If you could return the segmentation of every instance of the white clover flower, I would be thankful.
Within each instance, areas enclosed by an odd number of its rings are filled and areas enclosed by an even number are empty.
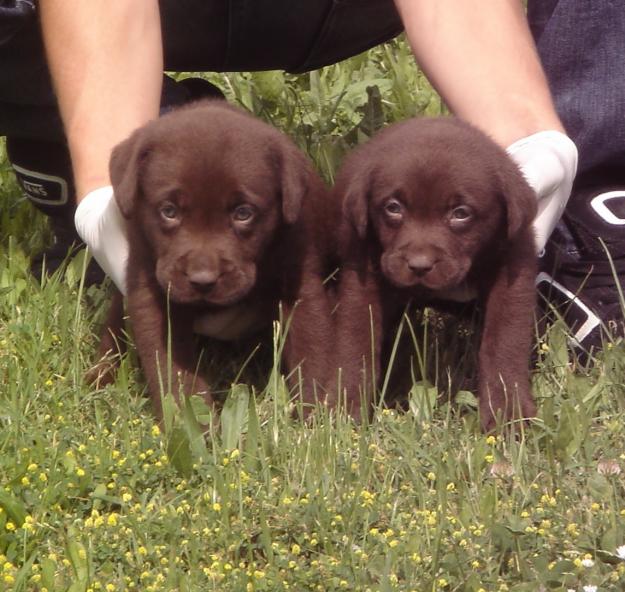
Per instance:
[[[511,477],[515,474],[515,470],[513,465],[509,462],[505,460],[495,461],[491,466],[490,471],[491,476],[495,477],[502,478],[502,479]]]
[[[586,558],[582,560],[581,563],[585,568],[591,568],[594,566],[594,562],[592,559]],[[587,592],[594,592],[591,590]]]
[[[597,586],[591,585],[587,585],[583,586],[583,591],[586,592],[597,592],[598,588]]]
[[[597,465],[597,470],[600,474],[608,476],[613,476],[621,474],[621,468],[619,464],[616,460],[610,459],[601,459]]]
[[[616,554],[620,559],[625,560],[625,545],[622,545],[616,548]]]

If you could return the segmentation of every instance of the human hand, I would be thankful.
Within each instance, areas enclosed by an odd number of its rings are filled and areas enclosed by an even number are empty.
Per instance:
[[[89,192],[80,202],[75,213],[75,225],[78,233],[87,245],[96,260],[105,273],[110,277],[121,292],[126,294],[126,269],[128,257],[128,241],[126,235],[125,221],[119,209],[111,186],[105,186]]]
[[[538,200],[538,212],[534,220],[537,252],[541,252],[562,214],[569,198],[577,167],[577,148],[568,136],[558,131],[550,130],[536,133],[515,142],[507,148],[507,152],[519,167],[526,180],[535,192]]]

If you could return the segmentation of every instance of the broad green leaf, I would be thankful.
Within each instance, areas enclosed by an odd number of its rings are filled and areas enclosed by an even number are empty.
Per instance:
[[[583,432],[580,428],[580,419],[576,410],[572,402],[568,401],[564,401],[561,407],[560,416],[556,433],[554,437],[554,444],[557,454],[563,461],[567,461],[579,448]]]
[[[271,71],[257,72],[253,73],[253,80],[261,99],[275,102],[278,100],[285,87],[285,80],[283,71]]]
[[[23,525],[27,513],[22,502],[5,491],[0,490],[0,505],[10,518],[13,523],[19,528]]]
[[[181,476],[187,478],[191,476],[193,469],[193,460],[190,447],[189,440],[187,433],[182,427],[176,425],[171,430],[168,436],[167,445],[167,453],[171,463]]]
[[[603,501],[609,499],[612,493],[612,486],[609,480],[605,476],[598,473],[594,473],[587,479],[587,485],[592,498],[597,501]]]
[[[486,524],[490,523],[495,515],[495,513],[497,502],[497,494],[495,486],[491,485],[485,485],[480,496],[479,502],[481,518]]]
[[[618,528],[614,527],[605,531],[601,538],[601,546],[603,550],[615,550],[623,542],[620,538],[620,532]]]
[[[84,592],[87,587],[89,577],[88,562],[86,550],[83,544],[76,539],[74,534],[71,530],[68,534],[67,547],[67,551],[71,565],[75,575],[75,579],[69,589],[72,592]]]
[[[476,396],[470,391],[465,390],[461,390],[457,392],[454,398],[455,403],[460,406],[466,406],[474,409],[478,409],[478,400]]]
[[[409,406],[410,410],[415,417],[421,420],[430,420],[437,403],[437,399],[439,394],[437,388],[426,381],[420,381],[412,386],[409,393]]]
[[[500,553],[506,552],[514,548],[517,533],[511,530],[508,526],[498,523],[491,526],[490,531],[493,542]]]
[[[41,570],[41,585],[45,588],[50,591],[56,590],[55,581],[55,576],[56,566],[55,562],[50,559],[46,557],[40,562]]]
[[[181,419],[188,436],[190,448],[193,454],[194,459],[200,461],[205,462],[209,459],[209,455],[204,436],[204,432],[198,420],[194,410],[194,405],[191,399],[200,399],[200,397],[190,397],[185,400],[182,410]]]
[[[248,386],[243,384],[236,384],[232,388],[224,405],[221,415],[222,437],[223,447],[227,450],[232,450],[238,447],[239,443],[247,422],[249,399],[250,395]]]

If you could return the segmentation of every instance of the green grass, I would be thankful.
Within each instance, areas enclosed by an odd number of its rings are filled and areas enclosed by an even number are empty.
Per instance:
[[[625,590],[625,563],[615,552],[625,541],[625,420],[625,360],[623,342],[612,343],[584,369],[571,364],[564,330],[558,324],[537,344],[540,354],[533,382],[540,416],[520,434],[486,438],[479,430],[473,396],[466,389],[454,403],[440,396],[450,348],[468,348],[463,328],[438,328],[439,318],[414,318],[414,376],[406,411],[379,408],[369,425],[359,425],[321,408],[309,425],[291,418],[296,404],[272,360],[277,343],[267,342],[251,383],[231,384],[246,355],[213,365],[225,385],[220,426],[207,422],[194,401],[158,429],[144,394],[144,384],[132,353],[124,360],[115,385],[99,390],[86,385],[82,376],[94,358],[97,331],[107,300],[106,289],[81,286],[82,257],[70,261],[66,271],[41,283],[29,276],[29,256],[43,246],[48,235],[44,220],[22,201],[5,163],[0,165],[0,484],[0,590],[68,591],[105,590],[220,590],[498,591],[577,590],[595,584],[599,590]],[[394,45],[321,72],[295,78],[277,73],[215,77],[229,95],[288,132],[311,154],[326,177],[331,179],[345,150],[383,122],[441,110],[440,102],[412,65],[405,45]]]

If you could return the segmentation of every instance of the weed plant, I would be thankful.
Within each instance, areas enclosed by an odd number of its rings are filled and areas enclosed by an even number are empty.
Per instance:
[[[464,384],[455,400],[449,400],[445,379],[471,357],[471,323],[459,325],[428,312],[406,323],[408,359],[401,372],[411,380],[402,392],[405,409],[379,406],[370,422],[359,424],[320,406],[309,424],[292,418],[299,398],[289,391],[276,363],[280,328],[263,345],[265,355],[238,374],[248,355],[209,364],[225,388],[219,424],[193,399],[178,412],[166,401],[166,420],[160,427],[155,423],[133,352],[123,361],[115,384],[99,390],[86,384],[82,376],[93,360],[99,323],[108,299],[105,287],[83,287],[84,253],[80,253],[50,278],[31,278],[28,260],[49,238],[45,220],[23,201],[4,157],[0,157],[0,590],[51,592],[126,591],[441,591],[493,592],[625,590],[624,392],[625,360],[622,341],[612,341],[583,367],[573,363],[565,328],[557,323],[537,340],[534,388],[540,416],[517,431],[485,436],[479,430],[471,384]],[[276,72],[212,76],[233,100],[294,136],[330,182],[345,151],[385,123],[409,116],[439,114],[443,109],[401,40],[344,63],[297,77]]]

